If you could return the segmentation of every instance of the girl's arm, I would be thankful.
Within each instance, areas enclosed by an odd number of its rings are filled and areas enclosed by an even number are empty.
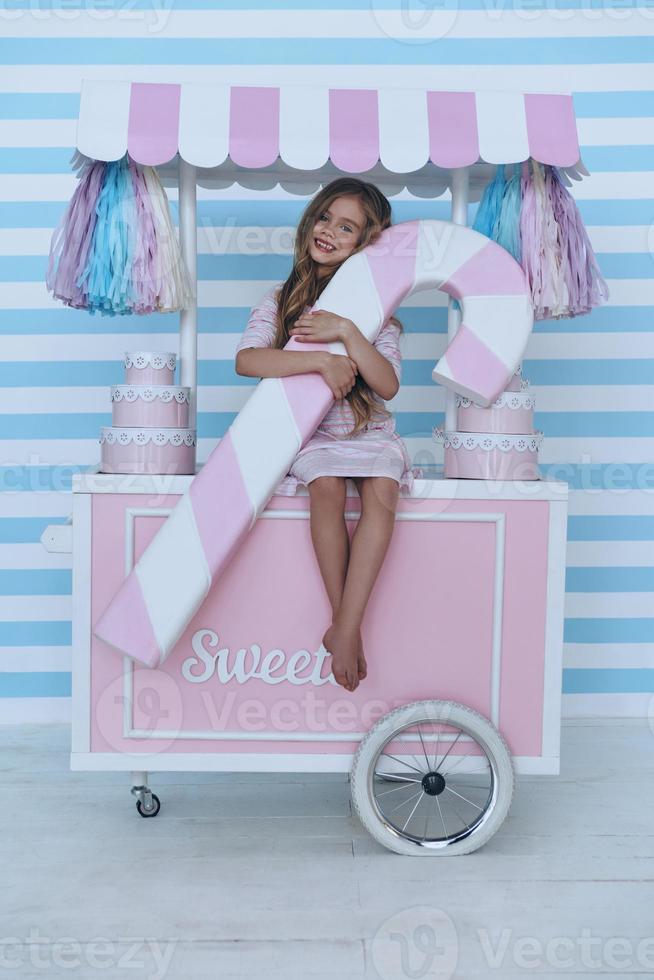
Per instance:
[[[349,356],[356,362],[358,372],[371,389],[377,393],[384,401],[391,400],[397,393],[400,387],[399,366],[395,366],[374,344],[370,343],[351,320],[345,318],[343,322],[341,338],[347,350]],[[389,327],[386,323],[380,330],[380,334]],[[394,327],[390,327],[394,332],[398,329]]]
[[[320,373],[330,388],[335,399],[343,398],[356,383],[356,363],[348,356],[333,354],[329,351],[290,351],[273,347],[276,331],[277,301],[275,293],[277,287],[272,287],[252,310],[245,330],[236,347],[235,372],[240,375],[261,378],[272,377],[277,378],[294,374]]]
[[[273,347],[276,328],[277,302],[278,285],[268,290],[251,311],[246,328],[236,347],[235,370],[238,375],[262,378],[267,377],[278,377],[297,374],[322,371],[329,356],[329,351],[287,351]]]
[[[279,377],[312,372],[323,372],[327,359],[331,356],[329,351],[287,351],[283,349],[255,347],[241,349],[236,356],[235,370],[238,375],[261,378],[268,377]]]

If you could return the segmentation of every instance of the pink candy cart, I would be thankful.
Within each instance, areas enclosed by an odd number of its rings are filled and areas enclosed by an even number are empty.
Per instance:
[[[87,472],[74,476],[72,524],[47,529],[44,544],[73,554],[72,770],[127,771],[141,816],[156,816],[162,803],[149,786],[149,774],[163,771],[350,772],[354,808],[379,843],[402,854],[439,855],[472,852],[493,835],[507,814],[517,774],[557,774],[559,761],[567,484],[540,480],[416,479],[414,492],[400,497],[394,534],[362,624],[369,676],[352,695],[336,685],[323,664],[328,655],[320,643],[331,613],[310,538],[308,494],[302,486],[293,497],[275,493],[166,661],[155,670],[141,666],[93,636],[93,626],[193,476]],[[358,173],[390,194],[405,188],[428,200],[451,188],[453,223],[466,224],[468,203],[478,198],[495,165],[533,158],[557,165],[575,179],[582,173],[571,97],[515,94],[333,89],[181,86],[103,82],[104,115],[91,111],[94,83],[85,83],[77,137],[77,150],[92,159],[117,160],[127,149],[135,162],[156,166],[165,185],[179,188],[180,242],[193,281],[197,272],[196,186],[265,189],[276,185],[305,196],[340,173]],[[197,311],[195,304],[180,314],[179,383],[191,388],[191,427],[196,415]],[[359,497],[349,480],[346,516],[351,533],[359,513]],[[446,426],[454,429],[455,394],[447,391]],[[450,302],[448,336],[457,329],[457,312]]]

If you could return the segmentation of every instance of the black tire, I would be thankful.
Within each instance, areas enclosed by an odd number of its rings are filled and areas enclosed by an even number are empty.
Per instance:
[[[137,810],[140,815],[145,818],[151,817],[155,817],[159,812],[161,805],[159,798],[153,793],[151,796],[153,805],[151,810],[145,810],[142,804],[141,800],[137,800],[136,805]]]

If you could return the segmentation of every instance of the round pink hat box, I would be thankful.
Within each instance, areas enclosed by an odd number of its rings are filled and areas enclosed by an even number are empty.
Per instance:
[[[141,427],[146,426],[184,428],[188,427],[190,395],[190,388],[170,385],[111,385],[112,425],[116,427]]]
[[[125,382],[131,385],[173,385],[174,373],[176,361],[176,354],[172,352],[146,351],[126,351],[124,356]]]
[[[492,405],[486,408],[478,405],[465,396],[457,395],[457,430],[467,432],[507,433],[524,434],[533,432],[533,412],[536,398],[527,391],[516,391],[504,390]]]
[[[100,436],[101,454],[100,472],[109,473],[133,473],[166,475],[195,473],[195,460],[196,430],[187,428],[129,428],[113,427],[102,427]]]
[[[433,436],[444,444],[444,474],[446,478],[461,478],[499,480],[539,480],[538,449],[543,436],[541,431],[525,434],[472,433],[434,429]]]

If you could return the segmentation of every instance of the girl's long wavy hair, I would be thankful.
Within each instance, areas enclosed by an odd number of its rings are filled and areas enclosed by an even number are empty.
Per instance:
[[[342,177],[334,180],[319,191],[305,208],[298,224],[295,239],[293,268],[278,292],[277,326],[274,347],[283,349],[289,341],[294,322],[307,306],[312,307],[340,266],[336,267],[322,278],[318,277],[318,264],[312,259],[309,249],[315,224],[324,210],[337,198],[344,195],[355,195],[359,198],[366,220],[357,247],[349,254],[354,254],[373,242],[383,230],[391,224],[391,204],[374,184],[352,177]],[[349,436],[355,435],[369,420],[390,416],[390,412],[380,406],[372,391],[358,372],[353,386],[346,396],[354,414],[355,422]],[[394,317],[393,321],[403,330],[401,322]]]

